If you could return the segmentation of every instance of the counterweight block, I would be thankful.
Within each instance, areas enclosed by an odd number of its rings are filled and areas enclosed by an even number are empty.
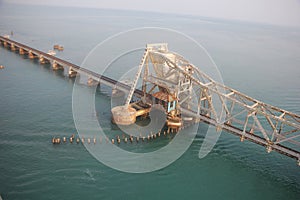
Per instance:
[[[130,106],[129,106],[123,105],[125,106],[117,106],[113,108],[112,107],[111,113],[112,111],[112,122],[119,125],[127,125],[134,124],[136,121],[136,110]]]

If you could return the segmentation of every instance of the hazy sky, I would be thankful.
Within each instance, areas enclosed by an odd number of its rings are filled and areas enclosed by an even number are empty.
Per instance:
[[[65,6],[88,7],[101,8],[124,9],[150,11],[175,13],[196,15],[210,17],[226,19],[230,19],[243,20],[255,22],[276,24],[281,25],[296,26],[300,26],[300,0],[4,0],[4,2],[50,5]]]

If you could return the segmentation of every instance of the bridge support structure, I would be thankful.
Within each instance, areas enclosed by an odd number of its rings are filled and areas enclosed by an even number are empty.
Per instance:
[[[19,48],[19,53],[20,55],[24,55],[28,54],[28,52],[22,48]]]
[[[7,41],[3,41],[3,46],[5,47],[9,46],[8,45]]]
[[[69,67],[68,75],[70,79],[71,78],[76,77],[77,73],[77,71],[76,71],[71,67]]]
[[[11,43],[10,46],[11,51],[16,51],[16,47],[14,43]]]
[[[29,60],[30,59],[34,59],[38,57],[36,54],[35,54],[30,50],[28,53]]]
[[[57,70],[64,70],[64,67],[56,62],[54,59],[52,62],[52,69],[56,71]]]
[[[39,60],[40,64],[44,64],[49,63],[51,62],[42,55],[39,55]]]
[[[96,80],[91,77],[89,77],[87,83],[88,86],[98,86],[96,85],[100,84],[100,82]]]

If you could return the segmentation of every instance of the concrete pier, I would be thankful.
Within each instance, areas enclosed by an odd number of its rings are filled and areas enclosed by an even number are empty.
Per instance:
[[[22,48],[19,48],[19,54],[22,55],[28,54],[29,53]]]
[[[49,60],[47,59],[42,55],[39,56],[39,61],[41,64],[45,64],[49,63]]]
[[[99,81],[95,80],[91,77],[89,77],[87,83],[88,86],[97,86],[99,83]]]
[[[53,60],[52,63],[52,69],[55,70],[64,70],[64,67],[58,63],[56,62],[58,61]]]
[[[76,71],[71,67],[70,67],[68,72],[68,76],[71,78],[76,77],[77,73],[77,71]]]
[[[10,49],[13,51],[17,50],[16,49],[16,45],[15,47],[14,43],[11,43]]]
[[[28,52],[28,57],[31,59],[37,58],[37,54],[36,56],[31,50]]]

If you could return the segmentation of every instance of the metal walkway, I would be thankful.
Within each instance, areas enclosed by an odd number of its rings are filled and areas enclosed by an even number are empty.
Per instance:
[[[151,60],[144,57],[150,56],[148,58],[158,57],[171,69],[179,73],[185,77],[185,81],[182,85],[182,91],[190,92],[192,87],[187,87],[187,85],[192,86],[197,98],[197,105],[193,107],[189,106],[188,102],[184,102],[189,98],[184,98],[181,107],[181,113],[193,117],[195,122],[202,121],[216,126],[217,130],[223,129],[240,137],[241,141],[246,139],[253,142],[266,147],[268,153],[274,150],[282,154],[297,160],[300,166],[300,116],[294,113],[272,106],[243,94],[238,91],[216,82],[204,73],[176,53],[171,52],[177,61],[170,59],[169,53],[165,54],[160,51],[150,51],[146,50],[140,66]],[[18,50],[33,55],[37,58],[41,58],[46,60],[52,64],[58,64],[64,68],[68,68],[85,75],[100,83],[113,87],[118,87],[117,89],[129,91],[131,96],[133,92],[140,97],[144,95],[144,91],[129,86],[125,84],[83,68],[64,60],[4,37],[0,36],[0,41],[3,46],[9,48],[14,51]],[[169,82],[153,77],[148,76],[148,81],[167,86]],[[190,67],[193,73],[184,70],[178,62]],[[220,107],[216,108],[214,100],[219,102]],[[140,76],[142,66],[137,74]],[[130,98],[127,99],[126,103],[130,102]]]

